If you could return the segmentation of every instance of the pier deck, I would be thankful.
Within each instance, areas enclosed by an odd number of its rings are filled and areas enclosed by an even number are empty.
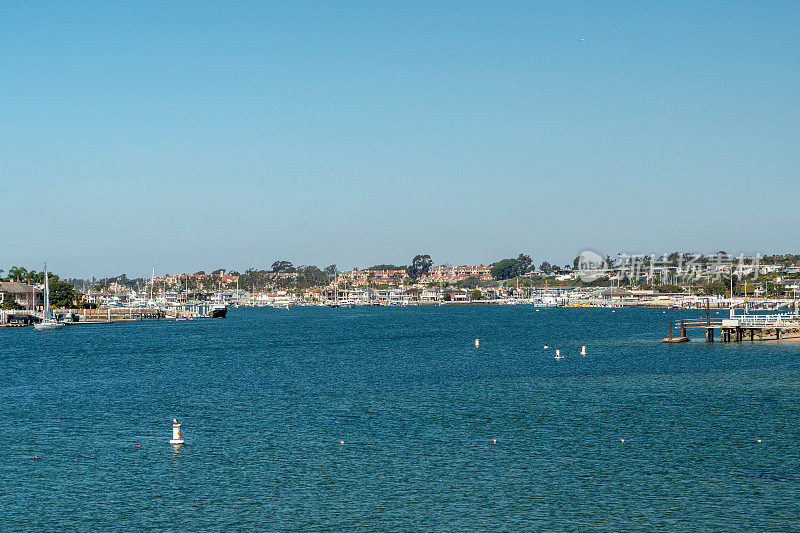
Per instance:
[[[793,334],[800,335],[800,317],[796,314],[775,314],[773,315],[742,315],[725,318],[688,319],[676,321],[674,327],[680,329],[682,337],[686,337],[686,330],[701,328],[705,330],[705,340],[710,343],[715,341],[716,333],[718,329],[720,342],[740,342],[744,340],[779,340]],[[670,321],[669,331],[671,336],[673,329],[672,321]]]

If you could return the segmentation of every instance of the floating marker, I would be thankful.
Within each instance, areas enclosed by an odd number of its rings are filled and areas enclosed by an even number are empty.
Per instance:
[[[549,349],[549,347],[546,343],[543,348],[543,349],[547,350],[545,349]]]
[[[35,460],[39,458],[37,456],[33,456],[34,461]]]
[[[757,439],[755,442],[759,444],[762,442],[760,439]]]
[[[138,448],[142,447],[138,444],[134,447]]]
[[[491,439],[491,443],[494,444],[496,444],[497,440],[496,442],[496,439]]]
[[[619,441],[620,443],[624,443],[625,441],[624,439],[620,438]]]
[[[173,419],[173,427],[172,425],[173,431],[172,438],[169,443],[175,445],[180,445],[184,444],[184,440],[181,437],[181,424],[176,420],[178,419]]]
[[[478,348],[480,347],[480,343],[479,339],[476,338],[474,342],[475,347]]]
[[[560,349],[556,349],[555,356],[554,358],[557,359],[562,359],[565,357],[560,355]]]
[[[587,354],[586,347],[585,345],[581,347],[580,355],[582,356],[586,356]]]
[[[337,443],[340,445],[344,445],[344,441],[342,440],[341,440]]]

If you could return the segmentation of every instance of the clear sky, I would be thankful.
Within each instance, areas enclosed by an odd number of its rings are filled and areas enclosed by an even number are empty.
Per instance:
[[[485,263],[524,252],[539,261],[566,263],[586,246],[605,253],[673,251],[796,252],[800,157],[800,44],[800,1],[578,2],[7,2],[0,5],[0,267],[49,265],[57,273],[80,276],[170,272],[269,266],[275,259],[348,268],[387,262],[405,264],[417,253],[430,253],[436,263]]]

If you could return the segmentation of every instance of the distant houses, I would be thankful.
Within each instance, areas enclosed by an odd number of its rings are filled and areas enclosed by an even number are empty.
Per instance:
[[[468,278],[473,277],[483,281],[487,281],[492,280],[491,267],[482,265],[474,266],[459,266],[439,265],[431,268],[427,275],[422,278],[423,283],[430,283],[441,282],[454,283],[465,280]]]
[[[472,277],[482,281],[492,281],[491,267],[481,265],[473,266],[461,266],[439,265],[431,268],[426,275],[422,276],[418,281],[425,284],[436,283],[455,283]],[[371,270],[351,270],[342,272],[339,276],[339,283],[346,282],[355,287],[374,285],[398,285],[402,283],[411,283],[405,271],[401,269],[393,270]]]

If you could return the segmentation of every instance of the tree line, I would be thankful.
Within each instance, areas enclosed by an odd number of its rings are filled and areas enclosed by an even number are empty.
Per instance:
[[[68,281],[62,280],[58,275],[48,272],[49,292],[50,303],[52,307],[62,308],[66,308],[83,305],[81,295],[75,291],[73,284]],[[27,269],[24,267],[14,266],[9,269],[6,277],[0,279],[7,282],[20,282],[35,285],[39,285],[44,283],[44,271],[38,272],[34,269]],[[0,306],[4,310],[21,308],[11,294],[7,292]],[[0,270],[0,275],[5,271]]]

